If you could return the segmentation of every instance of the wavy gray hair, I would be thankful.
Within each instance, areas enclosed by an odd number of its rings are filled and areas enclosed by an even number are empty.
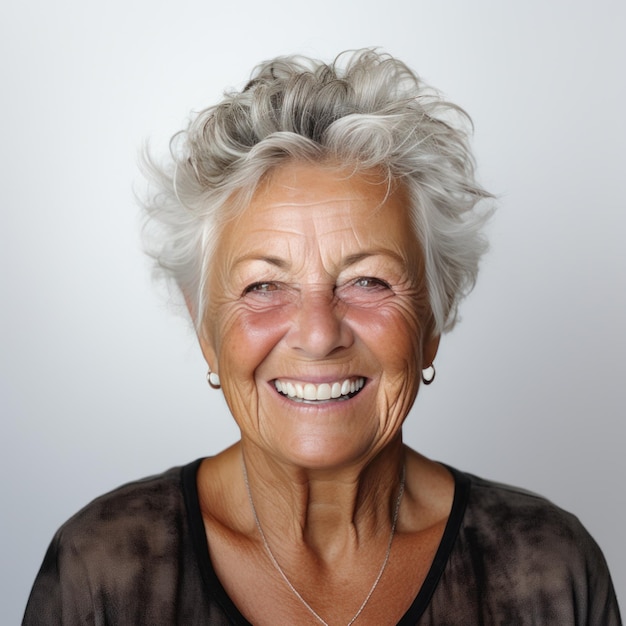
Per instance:
[[[451,329],[457,320],[459,301],[474,287],[480,258],[487,245],[480,231],[490,211],[477,210],[478,202],[491,196],[475,182],[473,157],[468,146],[469,116],[457,106],[442,99],[437,92],[425,85],[405,64],[387,54],[368,49],[340,54],[331,64],[299,56],[281,57],[258,65],[244,90],[227,92],[221,102],[198,113],[185,130],[175,134],[170,145],[171,161],[161,168],[146,155],[149,174],[156,185],[144,206],[148,213],[147,230],[148,251],[162,270],[176,281],[186,300],[196,328],[200,330],[210,294],[206,293],[207,274],[220,226],[247,205],[263,175],[289,160],[345,164],[357,171],[377,169],[385,173],[389,184],[401,183],[408,190],[412,223],[424,258],[428,294],[436,335]]]

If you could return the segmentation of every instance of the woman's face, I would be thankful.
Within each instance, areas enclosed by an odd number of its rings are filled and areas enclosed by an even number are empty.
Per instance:
[[[279,460],[311,469],[335,468],[372,459],[389,442],[396,439],[417,392],[422,368],[431,363],[438,341],[427,337],[429,313],[420,252],[406,210],[407,197],[401,188],[388,195],[387,184],[375,184],[374,175],[358,175],[316,166],[291,163],[278,169],[260,186],[246,212],[225,227],[219,239],[209,281],[210,308],[205,317],[203,351],[212,370],[218,372],[226,399],[244,438]]]

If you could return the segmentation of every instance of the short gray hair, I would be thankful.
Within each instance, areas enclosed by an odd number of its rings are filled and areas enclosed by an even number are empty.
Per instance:
[[[410,200],[409,210],[425,263],[425,274],[435,335],[451,329],[457,320],[459,301],[474,287],[480,258],[487,245],[480,231],[490,212],[478,210],[478,202],[491,196],[475,181],[474,160],[467,143],[471,122],[464,110],[446,101],[400,61],[387,54],[367,49],[342,53],[330,64],[300,56],[280,57],[258,65],[243,90],[227,92],[221,102],[196,114],[186,129],[174,135],[170,144],[171,161],[160,167],[147,155],[145,159],[154,187],[144,206],[148,215],[147,248],[159,268],[176,281],[190,309],[196,329],[200,330],[210,294],[206,293],[207,276],[220,225],[247,205],[263,176],[289,159],[313,163],[336,163],[359,171],[379,169],[390,183],[404,184]]]

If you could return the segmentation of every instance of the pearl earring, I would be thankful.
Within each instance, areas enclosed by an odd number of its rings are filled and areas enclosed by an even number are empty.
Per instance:
[[[214,389],[220,389],[221,386],[220,381],[219,375],[217,373],[213,372],[209,369],[207,373],[207,381],[210,387]]]

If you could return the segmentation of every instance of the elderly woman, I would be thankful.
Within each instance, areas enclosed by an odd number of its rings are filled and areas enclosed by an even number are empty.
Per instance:
[[[222,392],[242,434],[238,443],[219,454],[122,487],[92,502],[63,526],[53,540],[31,594],[24,624],[424,624],[619,624],[619,612],[607,568],[599,548],[574,517],[536,495],[483,480],[429,460],[402,444],[402,426],[422,383],[431,384],[440,335],[454,326],[459,300],[473,285],[484,243],[479,231],[487,213],[476,208],[489,195],[477,185],[463,127],[464,113],[426,88],[402,62],[368,50],[343,56],[330,65],[302,58],[282,58],[260,65],[245,88],[204,111],[173,142],[173,164],[155,172],[160,186],[147,207],[158,234],[157,261],[176,281],[184,297],[209,368],[208,384]]]

